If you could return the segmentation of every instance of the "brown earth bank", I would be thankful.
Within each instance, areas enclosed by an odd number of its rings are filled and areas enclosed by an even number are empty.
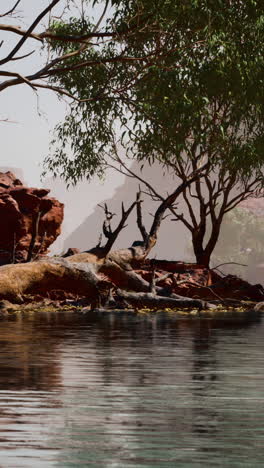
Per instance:
[[[0,267],[0,304],[1,318],[5,317],[6,311],[12,311],[12,307],[21,310],[38,310],[42,307],[66,310],[81,309],[85,306],[85,311],[89,311],[103,308],[107,310],[119,309],[148,310],[188,310],[193,313],[193,310],[215,310],[219,312],[219,308],[225,311],[237,309],[252,310],[256,304],[261,308],[260,304],[264,301],[264,291],[262,285],[251,285],[237,277],[229,275],[223,276],[215,271],[204,268],[200,265],[158,260],[142,260],[140,267],[132,268],[117,262],[120,251],[114,251],[107,257],[103,259],[95,255],[95,248],[92,253],[86,252],[63,258],[48,258],[38,261]],[[127,261],[128,253],[124,256]],[[8,307],[10,303],[14,305]]]
[[[31,188],[24,185],[11,171],[4,173],[0,171],[0,217],[2,221],[0,233],[0,265],[23,262],[41,255],[47,255],[49,247],[60,234],[64,208],[63,204],[54,198],[48,196],[50,190],[42,188]]]

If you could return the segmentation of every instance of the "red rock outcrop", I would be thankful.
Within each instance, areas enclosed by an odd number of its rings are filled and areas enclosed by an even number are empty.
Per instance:
[[[21,262],[26,261],[34,230],[38,224],[38,228],[33,251],[33,256],[47,254],[49,246],[53,243],[60,233],[63,219],[63,213],[64,205],[57,200],[53,198],[48,197],[49,190],[45,189],[31,188],[24,186],[20,180],[11,172],[3,173],[0,172],[0,217],[1,221],[0,240],[0,265],[16,262]]]

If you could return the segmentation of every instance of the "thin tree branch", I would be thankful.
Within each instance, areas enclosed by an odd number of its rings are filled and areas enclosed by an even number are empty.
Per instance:
[[[45,8],[37,17],[33,22],[26,32],[24,36],[21,39],[11,51],[4,59],[0,60],[0,66],[6,63],[11,60],[20,49],[34,30],[36,27],[40,22],[54,6],[60,2],[62,0],[53,0],[48,7]]]
[[[23,37],[27,34],[27,31],[23,30],[18,26],[8,25],[4,24],[0,24],[0,30],[10,32],[19,35]],[[37,34],[32,33],[28,35],[27,38],[32,38],[37,40],[38,41],[43,42],[42,36]],[[6,60],[9,61],[10,59]]]
[[[18,6],[21,1],[22,0],[17,0],[17,1],[11,9],[5,13],[0,15],[0,17],[3,17],[11,15],[15,10],[17,6]]]
[[[144,243],[147,243],[148,238],[148,234],[146,229],[144,225],[143,226],[142,214],[142,210],[141,208],[143,200],[141,198],[141,191],[139,186],[139,191],[137,194],[136,201],[137,199],[137,224],[142,236]]]
[[[139,201],[134,201],[126,211],[122,202],[122,214],[121,219],[118,225],[114,231],[112,231],[110,224],[107,231],[106,229],[106,232],[107,242],[103,248],[104,254],[105,256],[109,253],[121,230],[125,228],[125,223],[129,216],[132,211],[138,202]],[[106,209],[109,215],[114,216],[114,214],[108,211],[108,210],[107,206]],[[105,222],[104,225],[105,227]]]

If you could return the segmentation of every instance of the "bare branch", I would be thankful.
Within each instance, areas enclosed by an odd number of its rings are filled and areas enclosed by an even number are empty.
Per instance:
[[[147,243],[148,239],[148,234],[144,225],[143,226],[142,214],[142,210],[141,208],[143,200],[141,198],[141,191],[139,186],[139,191],[137,194],[136,201],[137,199],[137,224],[142,236],[144,243]]]
[[[10,15],[14,12],[16,8],[19,4],[21,1],[22,0],[17,0],[17,1],[12,8],[5,13],[0,15],[0,17],[5,17]]]
[[[35,53],[35,50],[34,50],[30,52],[26,54],[25,54],[22,56],[12,58],[11,61],[16,61],[21,60],[30,56],[34,53]]]
[[[96,32],[100,25],[106,13],[107,9],[109,5],[109,0],[106,0],[104,8],[102,13],[100,17],[93,30],[94,34]]]
[[[37,83],[35,81],[33,85],[32,83],[27,81],[27,84],[29,84],[35,88],[39,88],[46,89],[53,91],[63,96],[65,96],[69,98],[74,101],[81,103],[88,102],[97,101],[101,99],[101,97],[100,96],[96,96],[91,98],[85,99],[80,99],[73,95],[68,92],[62,88],[60,87],[47,84]],[[1,71],[0,74],[1,76]]]
[[[171,272],[167,273],[163,275],[162,276],[155,279],[155,284],[157,285],[158,283],[163,281],[172,276],[173,274],[174,273]]]
[[[211,268],[211,270],[214,270],[220,268],[221,266],[228,265],[232,265],[230,264],[237,265],[246,267],[249,266],[245,264],[241,264],[236,262],[226,262],[228,263],[223,263],[218,265],[215,267]]]
[[[50,12],[53,7],[61,1],[62,0],[53,0],[48,7],[45,8],[37,17],[20,40],[7,56],[4,59],[0,60],[0,65],[2,65],[6,63],[11,60],[20,49],[34,30],[36,27],[45,16]]]
[[[103,225],[103,232],[105,236],[107,239],[111,238],[112,234],[111,221],[114,216],[116,216],[116,214],[109,211],[108,208],[107,204],[105,202],[104,206],[103,206],[99,204],[97,205],[104,210],[105,215],[105,219]]]
[[[38,211],[38,212],[32,215],[32,232],[31,239],[28,251],[26,262],[30,262],[32,261],[35,244],[39,233],[39,225],[40,219],[43,213],[40,211]]]
[[[110,212],[106,204],[105,204],[103,208],[100,204],[99,206],[104,209],[106,217],[103,226],[103,231],[105,236],[108,240],[104,247],[101,248],[106,256],[110,251],[120,232],[126,227],[125,223],[133,209],[137,205],[138,201],[134,201],[126,211],[122,201],[122,214],[121,219],[118,225],[115,230],[112,230],[111,225],[111,221],[115,213]]]
[[[176,218],[175,219],[171,219],[171,221],[181,221],[190,232],[193,232],[194,231],[194,227],[186,220],[183,214],[184,213],[180,214],[175,213]]]
[[[8,25],[4,24],[0,24],[0,30],[10,32],[19,35],[23,37],[27,34],[27,31],[23,30],[18,26]],[[43,42],[42,36],[37,34],[31,33],[28,37],[35,39],[41,42]],[[10,60],[12,59],[8,59],[8,61]]]
[[[35,90],[35,88],[33,84],[25,77],[18,73],[5,71],[0,71],[0,76],[14,76],[23,83],[27,84],[28,85],[33,89]],[[1,89],[1,84],[0,87]]]
[[[175,201],[183,192],[186,188],[199,178],[204,170],[208,167],[208,162],[202,166],[194,172],[183,182],[177,187],[175,191],[170,194],[167,198],[163,200],[161,204],[157,210],[155,214],[154,220],[150,232],[149,237],[156,239],[157,237],[157,233],[159,229],[163,216],[167,208],[171,208]]]

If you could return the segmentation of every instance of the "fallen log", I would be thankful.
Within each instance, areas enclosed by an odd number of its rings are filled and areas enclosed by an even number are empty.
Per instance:
[[[175,294],[175,297],[167,296],[162,296],[151,293],[141,292],[134,293],[118,289],[116,293],[117,293],[117,298],[124,300],[130,305],[137,308],[144,308],[144,307],[157,309],[172,308],[198,308],[199,310],[204,309],[211,308],[215,308],[215,306],[206,302],[201,300],[185,298],[180,296],[178,298]]]
[[[97,297],[101,286],[105,285],[105,280],[101,280],[97,273],[95,265],[87,264],[71,264],[62,259],[56,260],[51,260],[47,261],[43,261],[21,264],[7,265],[0,267],[0,299],[5,299],[15,303],[23,303],[23,294],[41,294],[48,295],[49,291],[53,289],[61,289],[73,293],[89,297],[92,300]]]
[[[148,292],[150,287],[149,282],[145,280],[133,270],[129,268],[125,269],[117,263],[109,260],[99,266],[100,273],[104,274],[111,279],[114,284],[121,289],[130,290],[141,292]]]

